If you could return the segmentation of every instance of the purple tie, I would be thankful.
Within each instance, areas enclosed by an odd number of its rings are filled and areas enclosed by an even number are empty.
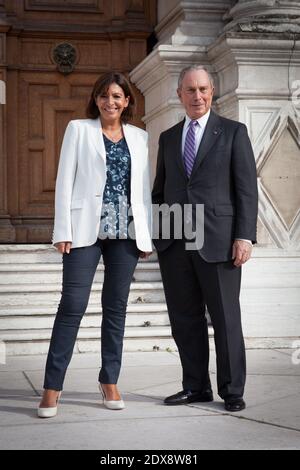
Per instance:
[[[190,122],[188,130],[186,137],[184,148],[184,153],[183,157],[187,174],[189,178],[190,177],[193,167],[196,156],[196,151],[195,136],[196,126],[200,125],[199,124],[196,120]]]

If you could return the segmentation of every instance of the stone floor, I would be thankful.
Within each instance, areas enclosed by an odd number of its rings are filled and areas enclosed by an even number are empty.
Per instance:
[[[231,414],[224,411],[222,400],[216,395],[215,362],[214,352],[211,353],[211,377],[216,401],[211,403],[172,407],[163,406],[163,397],[181,390],[181,369],[177,352],[148,352],[125,353],[119,387],[127,406],[123,411],[110,411],[103,407],[97,387],[98,364],[99,359],[97,354],[74,354],[66,379],[58,414],[54,419],[42,420],[37,418],[36,411],[40,398],[46,356],[9,357],[6,365],[0,365],[0,449],[88,449],[107,450],[140,449],[151,450],[171,449],[175,450],[228,449],[300,449],[300,365],[292,363],[292,350],[283,349],[277,350],[247,350],[248,374],[245,398],[248,406],[243,412]]]

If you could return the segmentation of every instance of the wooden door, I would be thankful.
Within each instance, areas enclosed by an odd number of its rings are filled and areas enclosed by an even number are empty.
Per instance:
[[[72,118],[85,118],[85,109],[95,80],[102,74],[110,70],[118,70],[128,74],[147,54],[147,40],[154,26],[156,2],[150,0],[120,1],[116,0],[72,1],[31,0],[19,1],[8,0],[6,4],[7,22],[10,15],[15,14],[15,24],[11,26],[6,35],[7,69],[7,114],[6,119],[7,147],[7,195],[9,219],[14,232],[14,241],[20,243],[46,243],[51,241],[53,226],[55,182],[61,142],[67,124]],[[63,43],[73,51],[69,58],[71,63],[66,65],[58,60],[55,52]],[[144,113],[143,98],[136,89],[137,109],[134,123],[143,127],[141,119]]]

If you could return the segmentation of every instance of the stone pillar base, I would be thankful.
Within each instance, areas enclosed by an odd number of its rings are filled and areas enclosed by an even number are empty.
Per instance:
[[[9,216],[1,216],[0,219],[0,243],[6,243],[15,242],[15,230],[13,226],[11,224]]]

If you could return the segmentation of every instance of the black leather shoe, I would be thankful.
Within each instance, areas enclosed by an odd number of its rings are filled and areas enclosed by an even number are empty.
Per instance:
[[[243,399],[244,398],[238,397],[240,398],[229,398],[225,399],[225,410],[231,412],[237,412],[242,410],[246,408],[246,405]]]
[[[173,395],[168,397],[164,400],[164,404],[169,405],[182,405],[195,402],[209,402],[213,401],[213,395],[212,391],[208,389],[203,392],[198,391],[184,390],[181,391],[176,394]]]

